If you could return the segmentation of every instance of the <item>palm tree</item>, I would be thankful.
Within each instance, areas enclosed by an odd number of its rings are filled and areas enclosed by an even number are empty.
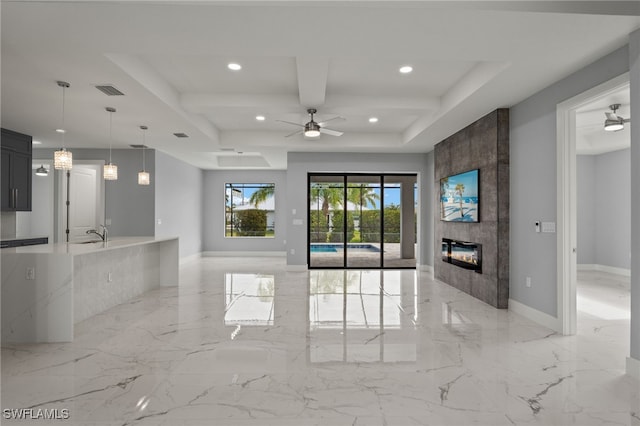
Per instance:
[[[362,243],[364,242],[365,234],[362,229],[363,219],[363,214],[362,210],[365,205],[372,205],[375,210],[376,206],[376,202],[381,197],[367,184],[360,183],[356,186],[349,187],[347,191],[347,200],[359,207],[360,238]]]
[[[460,183],[457,183],[455,187],[455,191],[459,196],[459,200],[461,217],[464,217],[463,208],[463,195],[465,188],[464,184]]]
[[[449,189],[448,177],[440,179],[440,184],[441,210],[441,218],[445,218],[445,201],[443,200],[446,196],[447,192]]]
[[[251,195],[250,199],[250,203],[254,205],[257,208],[259,204],[274,196],[275,192],[275,184],[270,184],[272,185],[264,186],[257,190]]]
[[[322,202],[321,211],[322,209],[323,214],[329,222],[329,212],[330,208],[334,209],[342,204],[343,193],[343,189],[342,185],[330,185],[313,183],[311,189],[311,196],[312,200],[318,200]]]

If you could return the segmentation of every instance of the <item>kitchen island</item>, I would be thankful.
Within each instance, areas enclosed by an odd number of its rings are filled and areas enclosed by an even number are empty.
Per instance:
[[[128,237],[116,237],[112,241],[84,243],[62,243],[1,249],[2,270],[1,274],[2,342],[68,342],[73,340],[74,324],[133,298],[154,288],[178,285],[178,238]]]

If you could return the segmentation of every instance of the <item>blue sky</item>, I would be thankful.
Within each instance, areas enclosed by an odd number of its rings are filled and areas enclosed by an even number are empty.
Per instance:
[[[471,197],[476,197],[478,193],[478,170],[471,170],[471,171],[448,177],[448,183],[449,191],[453,191],[458,183],[462,183],[465,188],[462,196]]]

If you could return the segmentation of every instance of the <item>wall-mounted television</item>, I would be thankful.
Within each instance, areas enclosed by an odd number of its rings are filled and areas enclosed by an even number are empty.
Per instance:
[[[440,181],[440,188],[441,220],[453,222],[479,222],[479,170],[475,169],[466,172],[442,178]]]

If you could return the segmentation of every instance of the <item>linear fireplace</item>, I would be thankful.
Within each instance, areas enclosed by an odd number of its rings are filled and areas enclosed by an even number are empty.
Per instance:
[[[442,259],[443,261],[463,268],[472,270],[478,273],[482,273],[482,245],[477,243],[460,241],[451,239],[443,238],[442,241]]]

